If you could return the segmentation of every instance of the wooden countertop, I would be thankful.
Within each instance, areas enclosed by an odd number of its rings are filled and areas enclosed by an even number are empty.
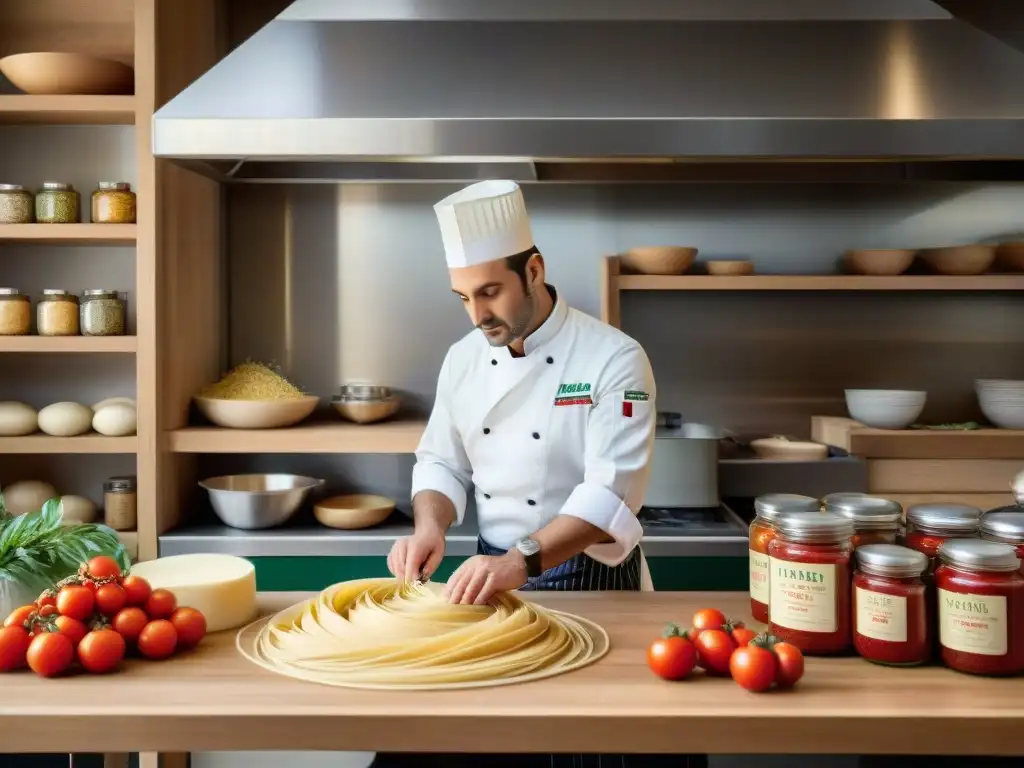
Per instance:
[[[48,681],[29,673],[5,674],[0,681],[0,745],[7,752],[87,752],[241,750],[255,749],[504,752],[568,752],[847,753],[1024,754],[1024,678],[1006,680],[971,677],[936,667],[909,669],[882,668],[859,659],[808,659],[806,675],[795,691],[751,695],[729,680],[702,677],[672,684],[655,678],[645,667],[644,649],[669,620],[686,621],[700,606],[717,606],[732,616],[748,616],[745,593],[663,593],[548,594],[537,601],[587,616],[607,628],[613,644],[609,655],[592,667],[537,683],[450,693],[395,693],[355,691],[305,683],[263,671],[236,654],[233,632],[210,636],[195,652],[164,662],[129,662],[123,672],[107,678],[83,675]],[[264,595],[264,607],[273,611],[304,597],[293,593]]]

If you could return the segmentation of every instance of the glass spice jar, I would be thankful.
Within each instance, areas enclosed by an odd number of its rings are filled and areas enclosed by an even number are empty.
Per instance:
[[[981,519],[979,530],[980,538],[1007,544],[1014,547],[1018,558],[1022,559],[1022,573],[1024,573],[1024,508],[1017,506],[1010,506],[987,512]]]
[[[83,336],[118,336],[125,335],[125,305],[116,290],[108,289],[90,289],[84,291],[80,309],[81,332]]]
[[[749,528],[749,590],[752,615],[754,619],[765,623],[769,622],[770,575],[768,547],[771,541],[776,536],[772,521],[782,513],[797,513],[818,512],[820,508],[818,500],[810,497],[793,494],[766,494],[756,498],[754,503],[755,517]]]
[[[38,223],[78,223],[80,219],[80,197],[78,192],[69,184],[58,182],[44,182],[43,188],[36,193],[35,200],[35,215]]]
[[[37,304],[37,333],[42,336],[73,336],[79,334],[79,310],[77,297],[69,292],[61,289],[44,289],[42,298]]]
[[[91,196],[91,220],[95,223],[136,223],[136,194],[132,191],[129,183],[123,182],[101,181]]]
[[[104,518],[106,525],[116,531],[134,531],[137,526],[137,480],[135,476],[110,477],[104,484]]]
[[[14,288],[0,288],[0,336],[18,336],[31,334],[31,303],[29,297]]]
[[[771,576],[769,610],[771,634],[796,646],[807,655],[825,655],[843,653],[851,644],[851,611],[850,606],[851,574],[850,563],[852,547],[853,521],[833,513],[823,512],[819,514],[783,514],[774,521],[776,536],[769,546]]]
[[[857,566],[853,579],[854,624],[853,633],[854,646],[859,655],[872,662],[885,665],[905,666],[920,665],[928,660],[932,646],[926,588],[920,577],[929,564],[927,556],[916,550],[892,544],[867,544],[855,550]]]
[[[925,583],[930,583],[932,575],[939,564],[938,549],[948,539],[973,537],[977,536],[982,510],[969,505],[950,503],[925,503],[911,506],[907,512],[907,531],[904,538],[905,546],[918,550],[930,558],[930,566],[923,576]]]
[[[940,546],[939,555],[942,563],[935,573],[938,601],[939,638],[943,663],[951,668],[965,673],[999,676],[1013,675],[1024,671],[1024,578],[1019,571],[1020,563],[1013,547],[1007,544],[977,539],[951,539]]]
[[[0,224],[16,224],[31,223],[33,219],[33,211],[34,205],[32,193],[20,185],[12,184],[0,184]]]
[[[867,495],[855,496],[849,495],[843,498],[832,501],[826,505],[826,511],[833,512],[851,520],[854,525],[854,534],[850,542],[855,550],[862,545],[877,544],[895,544],[899,527],[903,516],[903,507],[897,502],[880,497]]]

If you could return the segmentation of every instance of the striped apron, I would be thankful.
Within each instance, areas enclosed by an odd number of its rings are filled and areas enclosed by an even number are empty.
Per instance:
[[[627,557],[625,561],[614,567],[605,565],[581,553],[559,565],[545,571],[533,583],[522,586],[519,591],[557,591],[561,592],[592,591],[641,591],[641,552],[638,546]],[[478,537],[477,554],[495,556],[505,554],[506,550],[492,546],[482,539]]]

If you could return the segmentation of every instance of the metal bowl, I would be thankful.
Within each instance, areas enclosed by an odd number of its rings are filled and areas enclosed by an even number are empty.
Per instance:
[[[208,492],[213,509],[222,522],[231,527],[248,530],[264,529],[280,525],[288,521],[303,504],[311,490],[324,484],[324,480],[292,474],[242,474],[213,477],[202,481],[198,484]]]

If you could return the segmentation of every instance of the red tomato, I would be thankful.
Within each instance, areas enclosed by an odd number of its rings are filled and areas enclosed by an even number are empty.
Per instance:
[[[775,682],[778,666],[776,658],[772,652],[758,645],[747,645],[737,649],[730,657],[729,666],[730,673],[734,680],[745,689],[754,692],[761,692],[766,690]]]
[[[719,630],[726,624],[726,617],[722,612],[716,609],[708,608],[696,611],[692,623],[694,628],[700,631],[712,629]]]
[[[40,596],[36,601],[36,605],[41,608],[45,606],[56,606],[56,600],[55,596],[48,594],[44,592]]]
[[[97,587],[95,600],[96,604],[96,609],[105,616],[113,616],[125,607],[127,597],[124,589],[118,584],[112,582],[101,585]]]
[[[54,620],[58,631],[68,637],[73,646],[77,646],[89,630],[83,622],[77,619],[67,616],[61,615]]]
[[[743,626],[739,626],[731,630],[731,637],[738,647],[746,646],[757,636],[755,632]]]
[[[0,629],[0,673],[24,668],[27,664],[26,656],[32,639],[27,630],[20,626],[11,625]]]
[[[154,589],[146,602],[145,609],[148,615],[152,619],[164,619],[169,618],[176,608],[177,604],[176,598],[169,590],[163,589]]]
[[[95,598],[93,594],[88,588],[78,585],[69,585],[62,588],[57,596],[57,609],[60,614],[83,621],[87,619],[92,615],[95,605]]]
[[[662,638],[655,640],[647,650],[647,662],[650,669],[660,677],[666,680],[680,680],[686,678],[692,671],[696,664],[697,656],[696,650],[691,642],[678,632],[676,628],[670,627]]]
[[[87,572],[90,577],[99,580],[115,578],[121,576],[121,569],[117,562],[112,558],[104,555],[100,555],[92,558],[87,565]]]
[[[133,606],[124,608],[113,617],[112,622],[113,629],[124,637],[127,643],[135,643],[143,629],[149,622],[149,618],[141,608]]]
[[[91,592],[95,595],[97,590],[97,582],[90,580],[85,580],[81,585],[85,587]]]
[[[130,606],[144,606],[149,597],[152,590],[150,585],[143,577],[132,575],[128,575],[122,580],[121,585],[126,595],[126,604]]]
[[[37,611],[37,607],[33,604],[29,604],[16,609],[7,617],[3,623],[3,627],[7,627],[14,626],[23,627],[29,619],[30,616]]]
[[[49,604],[41,605],[38,611],[39,617],[46,617],[54,615],[58,613],[57,605]]]
[[[732,638],[724,630],[706,629],[700,633],[695,642],[701,664],[710,674],[725,675],[729,674],[729,660],[736,646]]]
[[[206,634],[207,624],[204,615],[198,610],[187,607],[175,609],[169,620],[177,633],[177,643],[179,648],[191,648],[196,646]]]
[[[33,637],[27,652],[27,658],[28,666],[39,675],[45,677],[54,677],[66,671],[70,666],[74,658],[74,649],[70,640],[60,632],[44,632]]]
[[[78,658],[84,669],[91,673],[100,674],[108,673],[117,669],[125,655],[126,647],[124,638],[116,631],[109,629],[100,629],[89,632],[78,646]]]
[[[150,622],[144,627],[138,638],[138,648],[141,654],[147,658],[155,660],[164,659],[170,656],[174,651],[177,644],[177,634],[171,622],[163,619],[159,619]]]
[[[778,668],[776,682],[780,688],[789,688],[793,686],[802,678],[804,671],[804,658],[802,652],[794,645],[784,642],[774,643],[772,650],[777,660]]]

